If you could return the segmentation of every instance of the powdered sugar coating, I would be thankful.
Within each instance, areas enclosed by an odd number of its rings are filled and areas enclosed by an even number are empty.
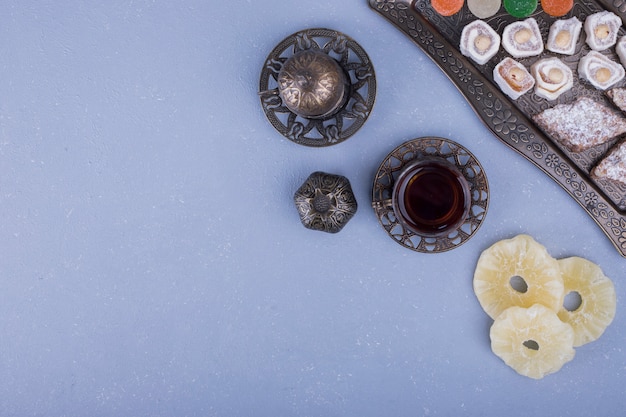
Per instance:
[[[544,51],[543,41],[537,21],[533,18],[529,18],[522,21],[516,21],[506,26],[502,35],[502,44],[505,50],[515,58],[521,58],[539,55]]]
[[[626,88],[622,87],[617,87],[607,91],[606,94],[614,105],[624,112],[626,112]]]
[[[618,41],[615,47],[615,50],[619,58],[622,65],[626,66],[626,36],[622,36]]]
[[[616,43],[619,30],[622,24],[621,18],[613,13],[608,11],[603,11],[588,16],[585,21],[584,27],[586,34],[586,42],[592,50],[598,51],[602,51],[612,47]]]
[[[550,100],[556,100],[559,96],[573,87],[573,74],[570,68],[559,59],[555,57],[548,57],[536,61],[531,67],[531,72],[536,81],[535,88],[535,94],[540,97]]]
[[[600,162],[594,169],[592,172],[592,176],[596,178],[605,178],[619,182],[626,185],[626,142],[622,142],[613,148]]]
[[[551,25],[546,45],[547,49],[553,52],[568,55],[573,55],[575,51],[576,47],[582,27],[582,23],[575,16],[568,19],[557,20]]]
[[[613,61],[603,54],[596,51],[591,51],[580,59],[578,67],[579,77],[586,80],[597,89],[601,90],[605,90],[623,79],[626,74],[624,67],[618,63]]]
[[[543,111],[532,117],[534,121],[553,139],[564,145],[573,152],[579,152],[606,142],[626,132],[626,119],[620,114],[611,108],[588,97],[583,97],[571,104],[561,104]]]
[[[464,27],[461,36],[460,45],[459,49],[462,54],[471,58],[481,66],[487,62],[497,53],[500,46],[500,37],[497,32],[493,29],[485,22],[481,20],[475,20]],[[482,48],[477,48],[477,40],[482,38],[489,43]]]
[[[535,80],[524,66],[520,63],[508,57],[506,57],[494,68],[493,73],[494,80],[501,90],[512,99],[515,100],[533,88],[535,84]]]

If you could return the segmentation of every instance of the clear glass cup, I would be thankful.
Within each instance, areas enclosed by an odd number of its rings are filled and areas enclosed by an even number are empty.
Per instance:
[[[400,223],[409,230],[416,234],[426,237],[439,237],[450,233],[461,226],[468,216],[471,204],[470,186],[466,179],[456,166],[444,158],[432,157],[425,157],[410,163],[402,170],[393,186],[392,197],[391,201],[393,210]]]

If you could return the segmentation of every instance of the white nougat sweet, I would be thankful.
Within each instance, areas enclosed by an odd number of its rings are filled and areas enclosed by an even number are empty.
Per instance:
[[[502,39],[502,44],[504,48],[509,54],[515,58],[521,58],[540,55],[544,49],[542,36],[536,20],[533,18],[529,18],[522,21],[516,21],[506,26],[503,32]]]
[[[591,51],[586,55],[580,59],[578,67],[579,77],[586,80],[597,89],[604,90],[612,86],[624,78],[625,74],[624,67],[618,63],[613,61],[601,53],[596,51]]]
[[[623,66],[626,66],[626,36],[622,36],[618,41],[616,45],[615,50]]]
[[[493,75],[495,82],[506,95],[515,100],[530,90],[535,84],[535,80],[524,66],[520,63],[508,57],[506,57],[494,68]]]
[[[584,27],[586,35],[586,42],[592,50],[598,51],[602,51],[612,47],[616,43],[619,30],[622,24],[622,19],[610,11],[602,11],[588,16],[585,21]]]
[[[559,96],[573,87],[573,71],[559,59],[555,57],[551,57],[538,60],[531,67],[531,73],[535,79],[535,94],[548,100],[556,100]]]
[[[582,29],[582,23],[575,17],[564,19],[557,20],[551,25],[546,44],[546,47],[549,51],[565,55],[573,55]]]
[[[469,57],[477,63],[482,65],[489,61],[499,50],[501,39],[497,32],[490,27],[487,23],[481,20],[475,20],[464,27],[461,35],[460,46],[460,52],[465,56]]]

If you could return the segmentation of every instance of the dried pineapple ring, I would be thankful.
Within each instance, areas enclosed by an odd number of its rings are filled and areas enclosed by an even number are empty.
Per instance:
[[[497,317],[491,328],[490,333],[492,351],[519,374],[536,379],[541,379],[546,375],[556,372],[566,363],[573,359],[575,355],[575,351],[573,347],[574,331],[570,325],[562,322],[554,311],[540,304],[535,304],[529,308],[517,307],[510,307]]]
[[[566,297],[569,293],[580,296],[580,304],[576,306],[563,306],[557,314],[562,321],[571,325],[574,331],[574,346],[577,347],[598,339],[614,319],[616,308],[616,294],[612,281],[604,275],[599,266],[588,260],[578,257],[573,257],[557,260],[562,272]]]
[[[534,304],[540,303],[556,312],[562,307],[564,296],[564,287],[558,262],[550,256],[544,246],[540,244],[528,235],[519,235],[511,239],[501,240],[482,252],[479,258],[474,275],[473,284],[474,291],[482,307],[491,318],[496,318],[503,311],[512,306],[529,307]],[[515,285],[516,280],[524,285]]]

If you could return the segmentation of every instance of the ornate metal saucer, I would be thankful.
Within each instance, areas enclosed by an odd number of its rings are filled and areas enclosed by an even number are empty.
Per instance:
[[[388,234],[397,242],[405,247],[418,252],[429,253],[439,253],[453,249],[461,245],[471,238],[480,227],[487,213],[489,200],[489,188],[486,175],[480,163],[466,148],[455,142],[447,139],[435,137],[425,137],[411,140],[398,147],[385,157],[375,176],[372,193],[372,205],[380,223]],[[460,227],[443,236],[435,237],[426,237],[416,234],[404,227],[394,213],[391,203],[392,193],[394,184],[400,172],[409,164],[418,159],[427,157],[439,157],[447,160],[456,166],[470,185],[471,204],[469,215]]]
[[[348,179],[342,176],[317,171],[311,174],[294,195],[294,201],[303,225],[309,229],[333,233],[339,232],[355,214],[357,210],[357,202]]]
[[[315,147],[329,146],[342,142],[354,134],[366,121],[373,108],[376,94],[376,80],[373,66],[368,56],[361,46],[345,34],[330,29],[309,29],[292,34],[277,45],[267,58],[260,77],[259,94],[264,112],[272,125],[285,137],[298,144]]]

